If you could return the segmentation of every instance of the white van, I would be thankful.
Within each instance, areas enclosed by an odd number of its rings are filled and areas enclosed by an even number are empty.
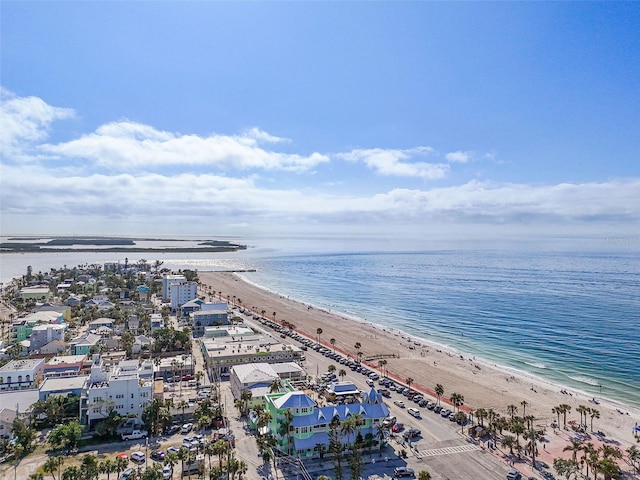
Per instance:
[[[407,411],[408,413],[416,418],[420,418],[421,416],[420,412],[418,409],[412,408],[408,408]]]

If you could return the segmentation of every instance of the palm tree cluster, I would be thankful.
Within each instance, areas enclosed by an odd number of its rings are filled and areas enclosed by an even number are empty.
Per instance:
[[[556,471],[568,480],[577,477],[582,474],[583,468],[588,479],[590,471],[596,479],[600,473],[605,480],[616,478],[621,474],[621,469],[618,461],[622,459],[626,463],[631,466],[634,474],[637,474],[640,470],[640,451],[636,446],[629,447],[624,454],[618,447],[605,444],[596,449],[592,442],[586,442],[578,440],[572,440],[570,444],[565,447],[562,451],[571,452],[571,458],[567,459],[558,458],[554,460],[553,464]]]

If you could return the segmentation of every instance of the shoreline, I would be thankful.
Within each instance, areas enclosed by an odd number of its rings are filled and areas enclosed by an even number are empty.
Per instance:
[[[616,408],[622,408],[635,411],[640,416],[640,398],[637,405],[618,398],[613,398],[601,393],[589,392],[577,386],[564,383],[527,370],[516,366],[500,364],[498,360],[492,360],[485,357],[475,355],[456,346],[439,342],[429,338],[410,333],[396,327],[387,327],[358,316],[330,308],[325,308],[309,302],[287,296],[253,281],[241,275],[242,271],[228,271],[234,274],[241,280],[255,288],[306,307],[310,306],[318,311],[373,328],[398,336],[403,340],[410,342],[418,342],[424,346],[434,348],[439,352],[447,354],[451,357],[464,357],[477,364],[500,371],[507,376],[514,375],[530,381],[539,385],[559,390],[569,390],[581,398],[589,400],[596,399],[600,402],[607,402]],[[599,385],[576,380],[571,377],[576,383],[583,383],[593,387]],[[546,369],[525,362],[521,362],[539,369]],[[221,271],[210,271],[205,273],[226,273]]]
[[[209,286],[216,295],[221,291],[223,300],[228,294],[242,301],[242,306],[259,314],[264,310],[266,317],[272,318],[275,311],[277,323],[285,320],[295,325],[296,330],[313,339],[317,339],[316,328],[322,328],[321,344],[356,357],[355,342],[361,343],[362,358],[381,356],[387,360],[386,369],[400,380],[410,377],[414,379],[413,386],[429,394],[438,383],[445,387],[444,398],[455,392],[464,395],[464,404],[472,409],[491,408],[506,417],[508,405],[517,405],[520,415],[524,406],[527,414],[535,416],[538,424],[547,426],[558,417],[550,411],[554,407],[564,403],[572,406],[566,421],[579,418],[576,408],[580,405],[598,409],[600,417],[594,420],[594,430],[603,430],[608,437],[612,437],[626,445],[635,444],[632,428],[636,422],[640,422],[640,408],[614,398],[593,395],[576,388],[557,383],[526,371],[469,355],[455,348],[412,335],[399,329],[376,324],[364,319],[319,307],[285,296],[234,273],[211,271],[198,271],[201,286]],[[364,362],[376,370],[380,370],[376,360]],[[330,344],[331,337],[336,339],[335,346]],[[597,405],[590,401],[595,398],[599,399]]]

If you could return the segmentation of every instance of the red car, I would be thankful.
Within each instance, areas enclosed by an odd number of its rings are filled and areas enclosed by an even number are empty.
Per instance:
[[[397,423],[392,426],[392,430],[394,433],[401,432],[404,428],[404,424],[400,423]]]
[[[185,375],[182,377],[182,381],[187,381],[192,380],[195,378],[191,375]]]

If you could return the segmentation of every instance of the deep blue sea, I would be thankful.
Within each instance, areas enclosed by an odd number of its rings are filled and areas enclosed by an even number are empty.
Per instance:
[[[385,251],[358,252],[354,247],[333,251],[325,245],[322,249],[258,247],[231,254],[166,254],[157,256],[170,268],[196,268],[200,270],[255,268],[256,272],[243,274],[249,281],[293,298],[370,322],[402,330],[408,334],[447,346],[494,363],[531,373],[553,382],[600,396],[640,406],[640,257],[635,250],[575,252],[564,250],[552,251],[470,249],[399,252]],[[124,260],[125,254],[92,253],[74,254],[61,252],[57,254],[0,255],[0,281],[26,273],[26,266],[31,264],[34,272],[64,265]],[[129,263],[138,259],[130,254]]]

